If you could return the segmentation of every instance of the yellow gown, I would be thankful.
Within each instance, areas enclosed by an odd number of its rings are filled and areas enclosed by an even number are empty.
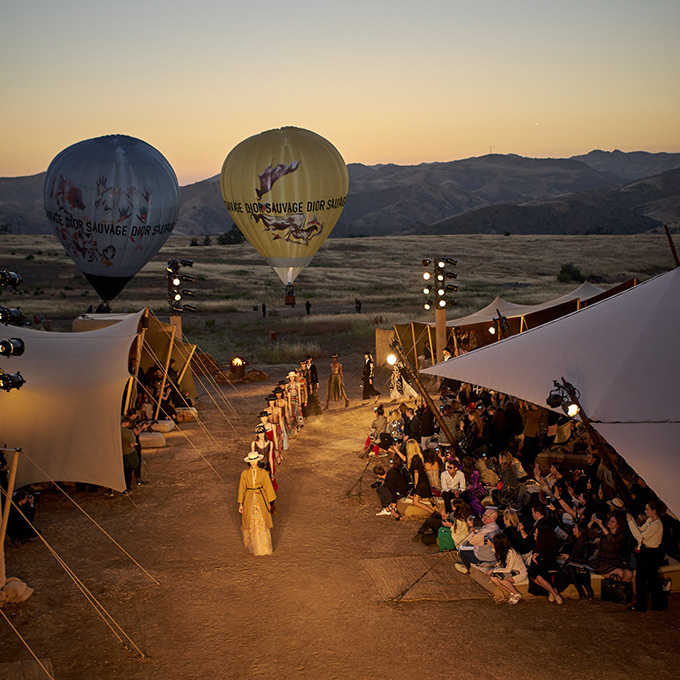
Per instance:
[[[258,466],[245,469],[241,474],[238,495],[238,503],[243,503],[242,528],[244,545],[256,556],[272,554],[271,528],[273,524],[269,504],[277,498],[268,473]]]

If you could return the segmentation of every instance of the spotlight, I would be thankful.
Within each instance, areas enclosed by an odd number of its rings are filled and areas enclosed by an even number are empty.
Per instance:
[[[193,267],[194,262],[191,260],[185,259],[181,259],[180,262],[181,266],[188,267]]]
[[[0,307],[0,321],[6,325],[15,325],[17,326],[22,325],[24,318],[23,314],[19,308],[12,308]]]
[[[458,287],[453,285],[446,285],[445,289],[447,293],[448,292],[454,292],[458,291]]]
[[[0,355],[5,356],[20,356],[24,354],[25,349],[25,345],[22,339],[18,338],[12,338],[0,341]]]
[[[449,257],[445,257],[444,260],[445,264],[451,265],[452,266],[456,266],[457,264],[457,260]],[[440,266],[442,266],[441,263]]]
[[[179,291],[176,291],[173,296],[173,300],[177,302],[179,302],[182,298],[182,296]]]
[[[182,291],[182,295],[189,297],[191,297],[195,296],[195,291],[188,289],[183,289]]]
[[[195,312],[196,311],[196,307],[192,305],[188,304],[184,304],[186,305],[183,305],[182,310],[183,311]]]
[[[173,286],[178,286],[181,284],[181,280],[179,276],[177,275],[176,275],[172,277],[171,281]]]
[[[570,401],[566,401],[561,405],[564,411],[568,417],[573,418],[578,414],[580,409],[576,403]]]
[[[444,296],[446,292],[445,288],[438,288],[437,293],[437,294],[439,297],[443,297]]]
[[[3,269],[4,270],[0,270],[0,286],[5,287],[11,287],[14,289],[22,283],[23,279],[19,273]]]
[[[456,279],[458,278],[458,274],[455,272],[450,272],[450,271],[445,273],[445,277],[451,279]]]
[[[432,264],[432,260],[428,258],[422,260],[422,265],[425,267],[427,267],[431,265]]]
[[[428,271],[427,271],[423,273],[423,279],[427,281],[431,278],[432,274]]]
[[[395,365],[397,361],[397,358],[395,354],[391,353],[387,355],[386,359],[387,363],[391,366]]]
[[[445,277],[443,273],[438,273],[436,277],[437,281],[439,282],[443,282],[445,279]]]
[[[426,295],[430,295],[431,293],[431,288],[428,286],[427,286],[423,288],[423,293]]]
[[[0,369],[0,389],[4,389],[8,392],[12,389],[20,389],[25,383],[25,381],[19,372],[12,374],[7,373]]]
[[[546,400],[547,405],[552,408],[556,408],[562,406],[564,399],[562,391],[559,389],[553,389]]]
[[[442,269],[446,267],[446,259],[441,259],[437,261],[437,267],[441,269]]]
[[[180,264],[177,259],[172,259],[168,261],[167,267],[167,271],[171,273],[177,273],[180,267]]]
[[[426,310],[430,310],[432,307],[433,302],[432,302],[431,298],[424,303],[424,307]]]
[[[438,306],[441,308],[445,308],[447,305],[447,301],[444,299],[440,299],[438,302]]]

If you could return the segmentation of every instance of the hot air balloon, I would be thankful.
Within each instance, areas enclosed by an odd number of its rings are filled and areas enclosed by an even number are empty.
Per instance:
[[[103,300],[111,301],[162,246],[175,226],[179,211],[179,188],[177,178],[170,164],[160,152],[142,140],[123,135],[110,135],[79,142],[65,149],[54,158],[46,173],[43,195],[47,218],[54,224],[57,235],[65,249]]]
[[[248,240],[273,268],[283,283],[290,286],[302,269],[308,265],[335,225],[344,207],[348,191],[348,172],[342,156],[328,140],[309,130],[293,127],[285,127],[263,132],[241,142],[226,156],[221,173],[221,190],[227,208],[236,225]]]

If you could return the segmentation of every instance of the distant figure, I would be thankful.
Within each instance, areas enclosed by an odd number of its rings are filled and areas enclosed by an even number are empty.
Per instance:
[[[108,303],[103,301],[103,302],[99,304],[96,310],[96,314],[110,313],[112,312],[111,308]]]
[[[360,313],[361,311],[362,305],[361,301],[357,298],[355,298],[355,307],[356,313]]]
[[[266,316],[266,305],[263,301],[261,308],[262,313],[262,317],[265,318]]]
[[[311,302],[308,300],[307,299],[305,306],[307,315],[309,315],[311,310]]]

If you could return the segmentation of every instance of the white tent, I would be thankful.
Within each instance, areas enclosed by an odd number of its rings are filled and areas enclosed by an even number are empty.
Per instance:
[[[520,334],[434,366],[424,372],[469,382],[511,394],[543,406],[555,380],[564,378],[580,391],[582,405],[594,426],[646,481],[677,515],[680,511],[680,355],[677,348],[680,335],[680,267],[586,308]]]
[[[21,388],[1,395],[0,425],[1,441],[8,446],[21,448],[27,455],[20,455],[16,487],[40,481],[80,481],[124,491],[120,422],[121,399],[128,379],[128,359],[130,348],[137,335],[142,312],[128,316],[112,326],[82,333],[64,333],[40,331],[28,328],[5,326],[0,330],[3,338],[18,337],[26,343],[24,356],[2,358],[2,368],[9,373],[20,371],[27,383]],[[42,468],[43,473],[29,461],[29,456]]]

